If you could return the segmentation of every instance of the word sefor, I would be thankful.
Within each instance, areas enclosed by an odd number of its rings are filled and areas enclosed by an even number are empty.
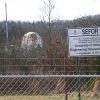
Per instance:
[[[82,29],[82,34],[98,34],[98,28],[85,28],[87,29]]]

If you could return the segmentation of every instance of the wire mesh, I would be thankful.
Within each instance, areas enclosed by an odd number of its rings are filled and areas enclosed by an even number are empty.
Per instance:
[[[0,100],[40,100],[38,99],[45,100],[65,100],[65,97],[67,94],[68,100],[78,100],[78,92],[77,88],[79,84],[78,83],[78,78],[81,76],[75,75],[57,75],[59,76],[53,75],[0,75]],[[93,96],[93,91],[94,83],[97,78],[100,79],[99,77],[93,76],[85,75],[87,76],[82,75],[80,79],[80,91],[82,100],[99,100],[100,98],[100,94],[99,96],[100,90],[100,86],[98,86],[97,93],[99,93],[95,96]]]

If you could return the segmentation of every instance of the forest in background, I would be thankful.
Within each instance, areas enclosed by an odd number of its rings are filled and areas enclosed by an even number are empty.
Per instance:
[[[66,71],[64,70],[70,71],[74,71],[76,70],[76,66],[72,66],[75,64],[75,58],[69,58],[68,56],[68,52],[67,33],[67,28],[87,27],[89,27],[100,26],[100,15],[96,15],[94,16],[87,16],[72,20],[55,20],[49,24],[51,25],[49,26],[48,22],[43,21],[35,22],[30,22],[12,21],[8,21],[8,31],[9,35],[8,42],[8,47],[10,51],[9,54],[6,54],[4,49],[6,44],[6,22],[1,20],[0,25],[0,60],[1,68],[0,72],[12,72],[16,70],[19,72],[20,71],[25,72],[32,71],[32,68],[36,70],[51,71]],[[31,54],[26,56],[28,57],[21,55],[21,54],[19,50],[21,42],[22,36],[26,33],[31,31],[36,32],[43,38],[43,45],[44,45],[42,49],[38,48],[33,50],[35,52],[29,53]],[[91,71],[92,68],[86,66],[91,63],[89,59],[82,58],[82,59],[81,63],[84,65],[81,67],[81,71]],[[33,60],[29,60],[29,58],[36,58],[39,60],[34,59],[34,62]],[[21,60],[17,58],[26,58],[23,60]],[[6,58],[6,61],[5,59],[1,59],[2,58]],[[92,70],[96,71],[98,68],[96,70],[94,69]],[[13,45],[13,48],[10,46]],[[10,59],[11,57],[12,59],[12,60]],[[48,66],[50,67],[45,67]],[[96,60],[97,62],[97,59]],[[99,65],[99,62],[98,63]],[[6,67],[7,66],[9,67]],[[14,67],[15,66],[17,67]],[[29,67],[30,66],[32,67]],[[40,67],[41,66],[43,67]]]

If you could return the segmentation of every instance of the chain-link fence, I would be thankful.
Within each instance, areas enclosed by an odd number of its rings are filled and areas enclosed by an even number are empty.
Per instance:
[[[15,47],[8,47],[10,48],[1,47],[0,50],[0,100],[48,100],[98,100],[100,99],[100,95],[99,82],[100,81],[99,70],[95,72],[93,71],[92,73],[92,68],[96,67],[99,68],[99,58],[79,58],[81,59],[73,58],[69,58],[66,56],[66,52],[64,52],[64,56],[60,58],[44,58],[44,56],[38,56],[36,59],[30,52],[29,55],[23,55],[22,51],[15,49]]]
[[[100,80],[100,76],[96,75],[0,75],[0,100],[41,100],[39,99],[44,100],[79,100],[79,98],[81,98],[80,100],[100,100],[100,87],[98,84],[98,88],[96,91],[96,87],[94,85],[97,79],[98,81]],[[95,87],[95,91],[94,89]]]

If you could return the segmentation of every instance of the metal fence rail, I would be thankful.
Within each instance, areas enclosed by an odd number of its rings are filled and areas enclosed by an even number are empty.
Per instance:
[[[100,100],[100,96],[99,94],[100,90],[100,86],[98,84],[98,89],[94,91],[93,92],[94,84],[97,81],[95,80],[100,80],[100,75],[0,75],[0,100],[41,100],[66,100],[66,96],[67,98],[67,100],[78,100],[78,95],[79,91],[81,95],[81,100]],[[95,95],[93,95],[94,92],[98,93]],[[80,84],[79,82],[80,79]]]

